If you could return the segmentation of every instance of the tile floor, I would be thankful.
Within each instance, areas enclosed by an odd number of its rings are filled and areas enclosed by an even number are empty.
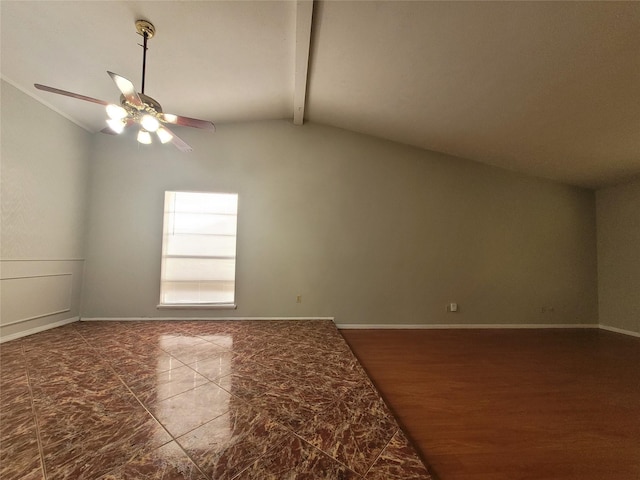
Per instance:
[[[320,479],[415,480],[432,478],[332,322],[328,321],[191,322],[185,321],[79,322],[0,345],[0,479],[80,479]]]

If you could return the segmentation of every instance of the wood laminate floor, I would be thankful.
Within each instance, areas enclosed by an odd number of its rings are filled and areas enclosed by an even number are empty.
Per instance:
[[[599,330],[342,330],[343,335],[429,466],[431,472],[441,480],[518,480],[525,479],[640,480],[640,339]]]

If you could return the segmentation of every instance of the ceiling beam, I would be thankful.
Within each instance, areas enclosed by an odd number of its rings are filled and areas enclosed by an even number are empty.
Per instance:
[[[311,29],[312,25],[313,5],[313,0],[297,0],[296,5],[296,38],[295,61],[294,102],[293,123],[296,125],[302,125],[304,120],[304,113],[308,75],[308,68],[310,53]]]

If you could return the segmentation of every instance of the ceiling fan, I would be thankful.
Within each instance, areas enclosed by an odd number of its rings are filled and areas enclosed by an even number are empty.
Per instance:
[[[154,99],[145,94],[145,80],[147,41],[155,35],[155,26],[146,20],[137,20],[135,23],[137,32],[143,36],[142,90],[138,93],[131,81],[113,72],[107,71],[121,93],[119,106],[102,100],[39,84],[33,84],[37,89],[71,97],[105,106],[108,118],[106,121],[108,126],[101,131],[102,133],[117,134],[122,133],[126,127],[133,125],[139,125],[137,141],[144,144],[152,143],[152,133],[156,134],[162,144],[170,142],[180,150],[185,152],[192,151],[191,147],[165,125],[168,124],[191,127],[215,131],[213,122],[166,113],[163,113],[161,105]]]

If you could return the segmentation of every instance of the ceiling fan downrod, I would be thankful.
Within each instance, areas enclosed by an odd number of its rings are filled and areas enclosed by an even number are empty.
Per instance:
[[[141,89],[141,93],[144,94],[145,90],[146,57],[147,49],[147,41],[155,35],[155,28],[153,24],[145,20],[137,20],[135,23],[137,32],[143,36],[143,53],[142,76]]]

